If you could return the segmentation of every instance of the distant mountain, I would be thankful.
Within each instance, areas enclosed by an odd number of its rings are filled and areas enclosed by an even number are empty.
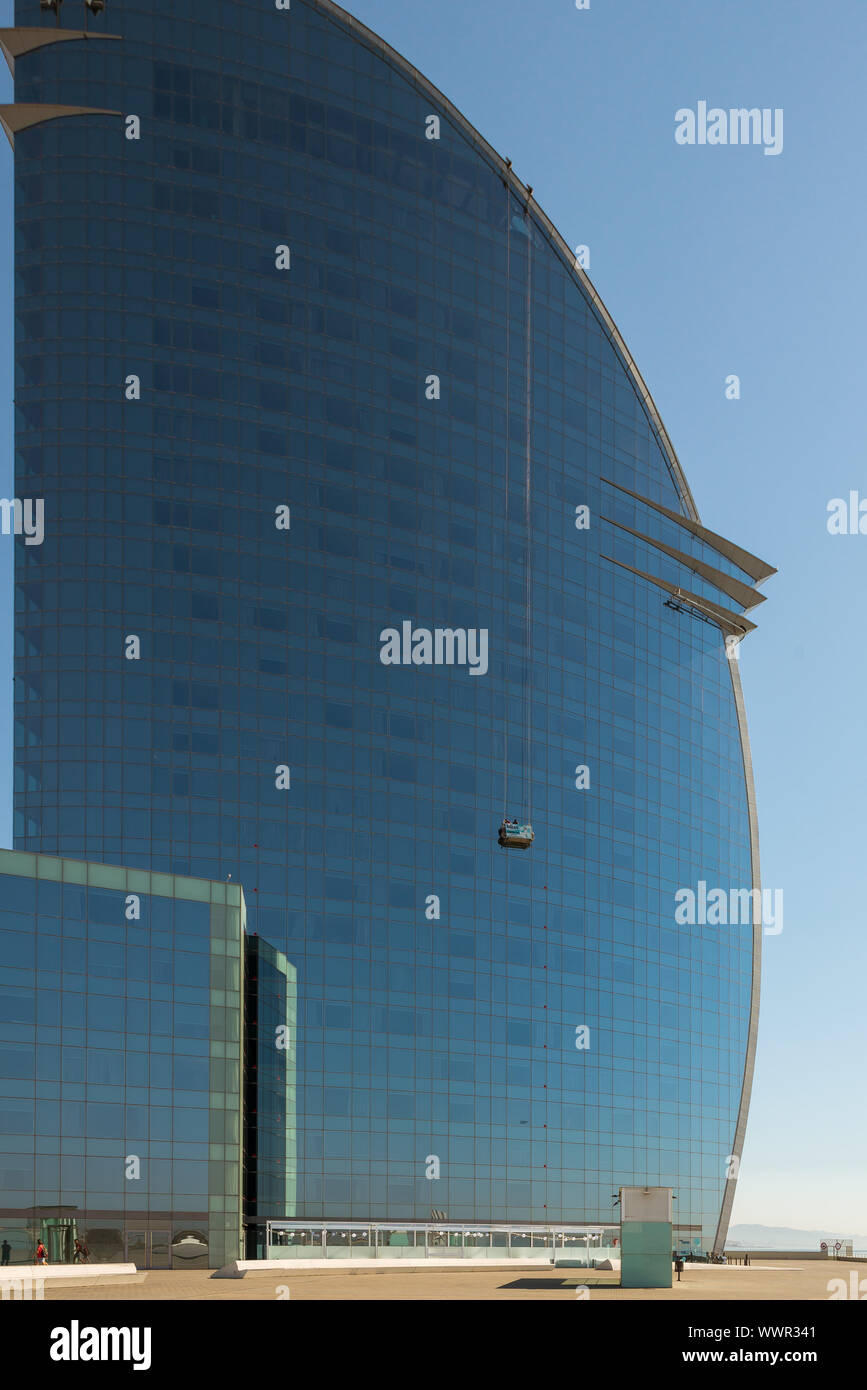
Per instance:
[[[855,1251],[867,1248],[867,1236],[840,1230],[813,1230],[746,1224],[738,1224],[730,1227],[727,1243],[727,1247],[739,1247],[747,1249],[812,1250],[818,1249],[823,1240],[831,1244],[837,1241],[853,1240]]]

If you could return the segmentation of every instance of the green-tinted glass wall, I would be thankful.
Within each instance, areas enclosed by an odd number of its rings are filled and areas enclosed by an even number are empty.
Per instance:
[[[71,1262],[78,1238],[96,1262],[218,1266],[239,1255],[241,1216],[241,1015],[244,903],[239,887],[177,876],[0,850],[0,1217],[4,1263],[33,1264],[37,1242],[43,1239],[52,1263]]]
[[[295,1061],[297,1042],[297,997],[295,968],[263,939],[254,935],[245,938],[244,1040],[245,1126],[244,1224],[247,1232],[247,1252],[251,1258],[264,1250],[264,1227],[267,1222],[296,1216],[297,1159],[295,1102]]]

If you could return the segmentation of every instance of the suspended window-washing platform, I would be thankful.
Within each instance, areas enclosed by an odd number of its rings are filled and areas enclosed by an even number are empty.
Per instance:
[[[498,842],[501,847],[525,849],[530,847],[534,840],[534,833],[532,825],[528,823],[523,823],[505,818],[499,828]]]

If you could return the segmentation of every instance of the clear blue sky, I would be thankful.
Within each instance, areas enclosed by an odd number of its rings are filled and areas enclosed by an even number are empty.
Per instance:
[[[591,246],[591,276],[642,369],[684,466],[705,523],[780,567],[741,656],[759,796],[763,881],[785,894],[785,931],[766,940],[757,1075],[734,1221],[867,1232],[867,1120],[864,1101],[867,883],[867,741],[864,736],[867,638],[861,604],[867,589],[867,536],[828,536],[826,502],[857,488],[867,497],[863,323],[865,312],[864,52],[867,48],[867,14],[862,0],[729,0],[722,6],[683,0],[591,0],[590,11],[577,11],[572,0],[353,0],[352,11],[420,67],[513,164],[570,243]],[[678,146],[674,112],[704,100],[711,106],[784,108],[784,148],[780,157],[766,157],[760,148]],[[11,496],[11,273],[0,277],[0,496]],[[11,667],[8,603],[0,611],[0,750],[9,747]],[[0,255],[7,266],[11,227],[11,158],[4,140],[0,158]],[[0,776],[0,843],[11,844],[8,760]],[[10,591],[11,540],[0,537],[3,593]],[[730,372],[741,377],[742,399],[726,401],[723,381]],[[0,101],[10,101],[11,83],[2,64]],[[0,23],[12,24],[12,3],[0,0]]]

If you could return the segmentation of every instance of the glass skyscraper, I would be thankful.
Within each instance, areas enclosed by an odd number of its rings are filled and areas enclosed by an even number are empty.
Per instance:
[[[44,537],[16,541],[16,850],[242,886],[265,989],[248,1052],[260,1069],[247,1083],[248,1199],[297,1220],[610,1222],[619,1184],[674,1187],[679,1239],[706,1251],[724,1240],[746,1119],[757,1021],[760,923],[679,923],[675,895],[685,889],[753,890],[760,883],[755,804],[737,654],[770,567],[704,527],[648,388],[576,256],[508,165],[420,73],[329,0],[111,0],[98,16],[67,0],[60,25],[33,0],[16,0],[16,28],[0,35],[15,76],[15,104],[0,110],[16,166],[16,498],[44,501]],[[290,1080],[261,1053],[261,1028],[291,1015]],[[496,837],[504,816],[534,826],[530,849],[501,848]]]

